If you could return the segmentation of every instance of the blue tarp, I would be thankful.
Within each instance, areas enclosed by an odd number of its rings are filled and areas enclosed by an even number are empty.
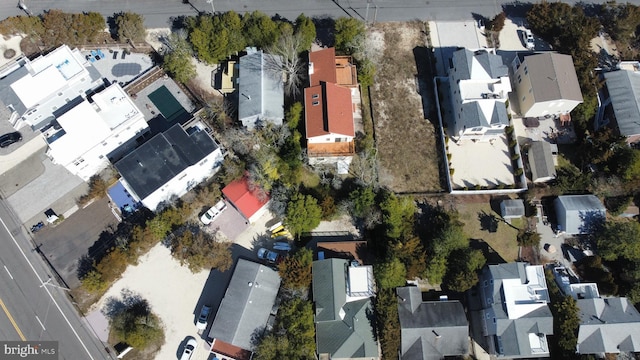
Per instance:
[[[108,193],[111,200],[121,211],[124,215],[125,212],[130,212],[138,208],[140,204],[136,201],[133,197],[124,187],[121,182],[118,182],[108,189]]]

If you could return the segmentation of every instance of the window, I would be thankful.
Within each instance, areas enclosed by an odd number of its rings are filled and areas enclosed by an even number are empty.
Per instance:
[[[496,324],[496,319],[495,316],[493,319],[493,323]]]
[[[314,101],[313,100],[312,105],[315,106],[319,105],[319,101]]]
[[[517,77],[518,83],[521,83],[521,76],[519,73]]]
[[[532,93],[532,88],[529,88],[529,93]]]
[[[341,142],[344,140],[341,138],[337,138],[336,137],[335,142]]]
[[[488,285],[488,284],[487,280],[484,280],[483,285],[485,287],[489,286]]]
[[[527,74],[528,74],[528,69],[525,65],[524,69],[524,73]]]
[[[523,96],[522,101],[524,102],[526,100],[526,96]]]
[[[319,94],[313,94],[312,97],[314,99],[318,99],[319,98]]]

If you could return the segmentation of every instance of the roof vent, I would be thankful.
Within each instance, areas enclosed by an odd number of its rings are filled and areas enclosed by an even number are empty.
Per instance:
[[[253,286],[253,282],[249,281],[248,284],[249,287]]]
[[[435,330],[432,330],[432,333],[436,336],[436,340],[437,339],[441,338],[441,334],[440,336]]]
[[[248,95],[244,93],[242,93],[242,97],[243,95],[247,100],[251,100],[251,99],[250,95]]]

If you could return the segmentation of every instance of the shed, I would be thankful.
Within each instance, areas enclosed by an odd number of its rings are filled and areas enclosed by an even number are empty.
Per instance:
[[[519,218],[525,215],[525,211],[524,204],[523,200],[519,199],[511,200],[503,200],[500,205],[501,213],[502,217],[505,219]]]
[[[606,209],[597,197],[593,195],[563,195],[554,200],[554,205],[556,212],[559,232],[565,232],[568,234],[588,234],[593,232],[595,228],[605,220],[606,214]]]
[[[252,223],[268,210],[269,197],[268,194],[260,194],[258,189],[251,189],[247,178],[243,176],[243,178],[230,183],[221,191],[224,195],[237,210],[251,223]]]
[[[531,178],[534,183],[539,183],[553,180],[556,176],[556,172],[553,158],[553,154],[551,144],[545,141],[533,141],[528,152],[528,158],[532,176]]]

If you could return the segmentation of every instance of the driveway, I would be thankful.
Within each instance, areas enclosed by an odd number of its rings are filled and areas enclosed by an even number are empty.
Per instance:
[[[108,233],[102,234],[107,228],[117,226],[118,222],[112,213],[108,205],[108,200],[106,197],[93,203],[82,210],[75,213],[57,225],[48,225],[34,235],[34,242],[40,246],[40,250],[46,255],[47,259],[65,281],[69,287],[73,288],[80,285],[77,275],[78,261],[81,257],[89,253],[91,248],[94,252],[101,250],[94,247],[96,242]],[[104,241],[109,239],[102,239]]]
[[[238,210],[227,202],[227,206],[225,210],[216,217],[207,227],[212,230],[216,229],[222,233],[228,240],[235,241],[239,236],[242,233],[250,226],[247,221],[238,211]]]
[[[471,19],[462,21],[430,21],[429,26],[431,42],[434,48],[434,55],[436,58],[436,68],[437,76],[447,76],[450,60],[454,52],[459,48],[478,49],[487,46],[484,34],[478,26],[476,21]]]

